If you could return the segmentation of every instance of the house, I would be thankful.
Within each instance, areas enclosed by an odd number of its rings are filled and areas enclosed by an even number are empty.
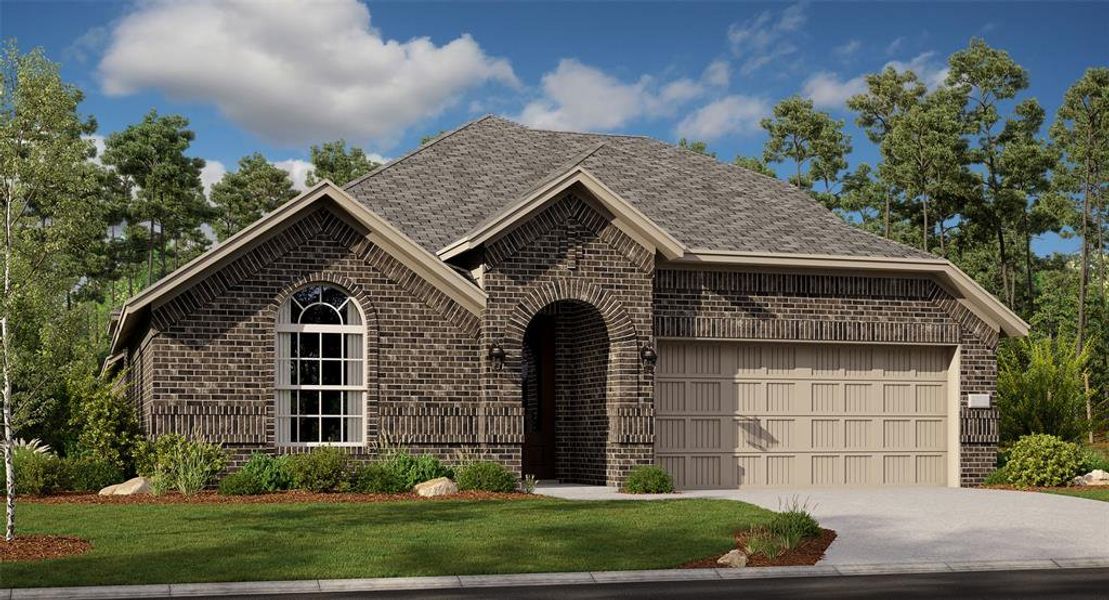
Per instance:
[[[645,137],[540,131],[486,115],[344,186],[320,183],[128,301],[114,325],[111,360],[126,367],[129,390],[150,435],[176,432],[224,443],[240,463],[253,451],[294,452],[319,444],[342,446],[359,457],[370,457],[385,443],[456,460],[462,456],[495,459],[524,474],[590,484],[619,484],[632,466],[658,463],[684,488],[920,485],[975,485],[995,466],[998,414],[993,406],[998,338],[1027,334],[1027,324],[948,261],[857,229],[783,182]]]

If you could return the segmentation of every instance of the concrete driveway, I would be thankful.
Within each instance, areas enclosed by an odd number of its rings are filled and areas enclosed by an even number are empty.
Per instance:
[[[636,496],[621,494],[612,488],[557,484],[541,485],[537,493],[569,499],[666,499],[702,497],[744,501],[773,510],[795,497],[808,504],[821,525],[838,533],[822,564],[836,565],[920,562],[1001,561],[1109,557],[1109,503],[1052,494],[979,489],[917,488],[837,490],[708,490],[656,496]]]

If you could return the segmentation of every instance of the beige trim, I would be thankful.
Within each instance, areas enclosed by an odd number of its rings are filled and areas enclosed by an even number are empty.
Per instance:
[[[574,184],[582,184],[613,216],[613,223],[632,238],[652,251],[658,250],[668,259],[676,259],[686,254],[687,250],[683,244],[656,224],[630,203],[621,197],[581,166],[574,166],[564,174],[555,178],[548,184],[534,191],[490,219],[481,224],[460,239],[439,250],[438,255],[444,261],[477,247],[508,232],[511,228],[536,212]]]
[[[963,346],[959,345],[955,347],[948,372],[947,427],[948,448],[947,467],[947,487],[961,487],[961,456],[962,452],[960,435],[961,415],[961,367]]]
[[[330,200],[369,232],[366,237],[476,316],[480,316],[485,306],[486,294],[482,290],[337,186],[326,180],[319,183],[213,248],[183,266],[127,301],[120,310],[119,323],[112,341],[111,352],[118,352],[118,345],[130,332],[139,313],[147,307],[157,307],[186,291],[207,273],[233,260],[242,253],[252,248],[292,218],[319,202]]]
[[[995,329],[1010,337],[1022,337],[1028,335],[1029,325],[1004,304],[949,261],[941,259],[888,258],[770,253],[727,252],[695,249],[669,264],[681,266],[744,266],[812,270],[849,270],[875,272],[916,273],[935,276],[942,286],[972,312]]]

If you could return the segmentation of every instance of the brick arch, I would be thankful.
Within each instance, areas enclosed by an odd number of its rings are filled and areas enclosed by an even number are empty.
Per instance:
[[[273,300],[264,310],[265,321],[276,325],[280,307],[297,291],[312,284],[329,285],[341,289],[356,301],[362,316],[364,331],[364,361],[363,370],[366,390],[363,405],[365,417],[365,429],[363,433],[363,446],[371,447],[376,444],[379,430],[380,374],[379,350],[380,346],[380,329],[378,312],[371,298],[364,288],[343,275],[329,272],[316,272],[302,275],[286,284],[275,296]],[[267,428],[268,443],[272,446],[276,443],[276,430],[274,408],[272,399],[268,404],[267,413],[271,426]],[[275,349],[277,341],[277,331],[273,328],[272,332]],[[271,356],[271,360],[276,364],[276,356]]]
[[[572,280],[564,280],[540,284],[532,288],[516,305],[506,327],[506,341],[512,348],[518,348],[522,343],[526,329],[533,317],[545,307],[556,302],[568,300],[576,300],[593,306],[601,315],[606,327],[611,345],[623,349],[638,350],[638,338],[634,324],[623,305],[599,286],[588,282]]]

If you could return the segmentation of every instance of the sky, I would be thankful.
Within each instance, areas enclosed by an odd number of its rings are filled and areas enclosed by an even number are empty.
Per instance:
[[[150,109],[187,116],[197,137],[190,152],[209,161],[203,176],[208,186],[245,155],[259,150],[303,186],[309,146],[341,137],[364,148],[376,160],[395,158],[416,147],[421,137],[452,129],[490,112],[541,128],[640,134],[674,142],[683,137],[704,141],[723,160],[760,153],[766,136],[758,124],[776,102],[795,93],[811,98],[817,107],[844,121],[855,145],[850,163],[877,162],[877,150],[857,127],[843,100],[862,89],[862,76],[888,65],[913,69],[932,85],[944,79],[946,58],[976,36],[1008,52],[1029,71],[1031,85],[1019,99],[1035,96],[1053,116],[1065,91],[1088,67],[1109,65],[1109,3],[904,3],[608,2],[604,3],[362,2],[355,0],[37,1],[0,1],[0,33],[26,49],[38,46],[62,66],[63,77],[86,92],[82,110],[96,117],[102,137],[138,121]],[[1039,254],[1073,250],[1078,244],[1049,234],[1034,243]]]

